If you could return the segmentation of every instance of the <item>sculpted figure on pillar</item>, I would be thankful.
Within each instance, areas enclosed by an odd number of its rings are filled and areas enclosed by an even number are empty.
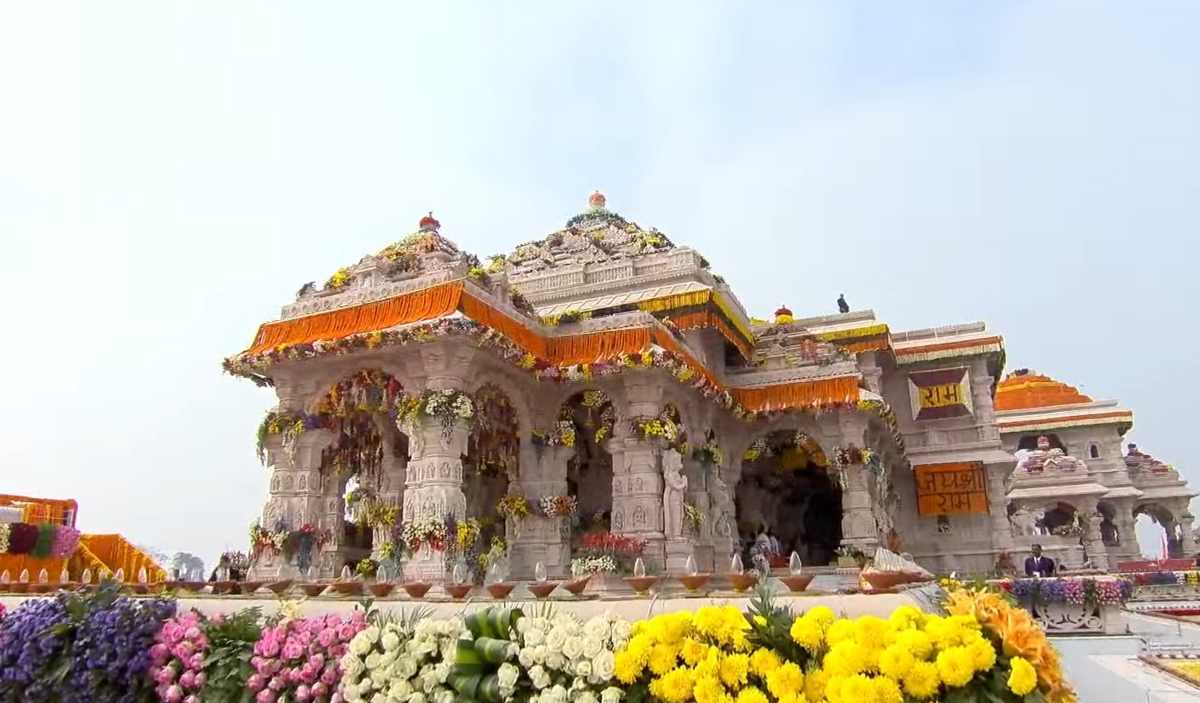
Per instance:
[[[683,528],[684,497],[688,486],[688,481],[682,472],[682,458],[676,450],[665,450],[662,455],[663,474],[665,487],[663,496],[664,514],[664,534],[669,539],[675,539],[683,536]]]

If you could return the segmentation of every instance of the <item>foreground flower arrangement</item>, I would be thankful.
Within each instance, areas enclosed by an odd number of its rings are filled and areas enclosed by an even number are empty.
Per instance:
[[[911,605],[899,608],[888,617],[842,618],[821,605],[797,615],[760,591],[746,612],[734,606],[709,606],[664,614],[632,623],[607,613],[585,621],[566,608],[541,603],[535,612],[493,607],[440,620],[421,608],[395,616],[373,611],[301,618],[296,603],[284,603],[279,614],[267,619],[255,608],[211,620],[195,612],[176,613],[171,599],[132,599],[118,595],[115,583],[93,591],[31,600],[0,619],[0,703],[360,703],[528,703],[860,703],[900,703],[910,701],[987,701],[991,703],[1072,703],[1076,696],[1064,680],[1057,654],[1028,614],[999,593],[955,586],[945,599],[945,614],[928,614]]]

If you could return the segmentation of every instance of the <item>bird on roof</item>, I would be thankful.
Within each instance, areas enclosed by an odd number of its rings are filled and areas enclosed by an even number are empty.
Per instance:
[[[840,313],[847,313],[851,310],[845,299],[844,292],[838,296],[837,302],[838,308]]]

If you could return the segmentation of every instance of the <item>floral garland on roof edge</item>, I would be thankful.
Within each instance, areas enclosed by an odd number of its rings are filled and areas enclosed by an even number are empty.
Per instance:
[[[876,399],[766,412],[750,411],[738,404],[727,390],[718,387],[672,352],[655,350],[636,354],[621,354],[612,360],[561,367],[523,351],[502,334],[472,320],[456,318],[439,320],[405,329],[373,332],[304,344],[286,345],[258,354],[240,354],[223,360],[223,370],[228,374],[249,379],[261,386],[274,385],[263,373],[277,363],[297,361],[325,356],[338,356],[381,347],[432,342],[447,336],[458,336],[470,339],[479,347],[495,353],[502,359],[530,372],[539,380],[572,383],[615,374],[630,368],[658,368],[669,372],[679,382],[695,389],[707,399],[733,414],[738,419],[749,422],[792,411],[817,414],[855,408],[875,412],[884,420],[897,446],[904,446],[895,414],[885,402]]]

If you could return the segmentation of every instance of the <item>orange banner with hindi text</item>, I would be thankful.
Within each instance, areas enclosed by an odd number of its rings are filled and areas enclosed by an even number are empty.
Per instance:
[[[920,516],[971,514],[984,514],[989,513],[986,472],[982,463],[963,463],[914,466],[918,511]]]

